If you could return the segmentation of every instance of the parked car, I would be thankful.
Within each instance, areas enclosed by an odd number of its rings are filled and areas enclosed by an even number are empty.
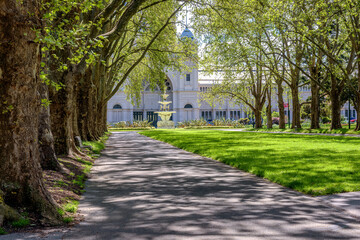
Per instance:
[[[357,122],[357,119],[351,119],[350,122]]]

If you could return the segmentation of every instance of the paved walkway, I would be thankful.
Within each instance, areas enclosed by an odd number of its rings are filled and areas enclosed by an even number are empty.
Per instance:
[[[49,234],[47,239],[108,239],[131,240],[153,240],[202,239],[206,240],[255,239],[360,239],[360,223],[343,212],[330,207],[319,200],[284,188],[278,185],[232,168],[221,163],[198,156],[140,135],[134,132],[119,132],[112,135],[102,156],[96,162],[92,172],[92,178],[88,181],[83,199],[79,207],[86,220],[67,232]],[[20,235],[8,235],[5,239],[27,239],[26,236],[16,238]]]

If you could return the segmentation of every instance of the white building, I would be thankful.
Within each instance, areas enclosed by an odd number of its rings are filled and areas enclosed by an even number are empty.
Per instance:
[[[204,102],[199,103],[200,93],[205,91],[213,85],[214,81],[219,80],[219,76],[213,75],[207,75],[195,68],[190,72],[166,71],[167,79],[164,80],[169,96],[167,100],[173,102],[170,106],[170,111],[176,111],[172,118],[175,123],[180,122],[203,118],[210,121],[214,119],[238,119],[248,117],[248,109],[241,105],[237,105],[229,101],[224,102],[220,107],[219,103],[214,109],[208,103]],[[147,120],[152,121],[156,124],[158,118],[155,112],[159,111],[162,91],[158,89],[151,91],[150,87],[146,86],[142,96],[141,103],[137,106],[126,100],[126,94],[120,91],[111,98],[108,103],[107,122],[114,123],[124,121]],[[310,88],[305,86],[299,89],[301,99],[304,101],[311,95]],[[189,37],[193,39],[195,38],[189,29],[185,29],[180,37]],[[342,110],[342,115],[348,117],[347,103]],[[350,118],[356,118],[356,112],[352,106]],[[274,98],[273,107],[273,111],[277,111],[277,104]],[[196,66],[191,62],[185,63],[191,67]],[[285,108],[285,115],[288,116],[288,108]],[[290,121],[292,110],[290,101]],[[283,101],[287,102],[286,96]]]

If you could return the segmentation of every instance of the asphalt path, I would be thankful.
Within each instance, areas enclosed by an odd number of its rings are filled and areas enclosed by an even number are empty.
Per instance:
[[[202,239],[206,240],[255,239],[360,239],[360,224],[356,219],[316,198],[310,197],[233,168],[216,161],[199,156],[138,134],[134,132],[118,132],[111,135],[106,148],[92,169],[91,176],[86,185],[86,191],[79,205],[80,213],[84,215],[85,220],[68,231],[49,233],[43,239],[85,239],[153,240]],[[3,239],[39,239],[39,235],[28,235],[10,234]]]

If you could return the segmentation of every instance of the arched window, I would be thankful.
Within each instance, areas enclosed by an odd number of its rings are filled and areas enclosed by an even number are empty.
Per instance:
[[[121,105],[119,104],[117,104],[113,106],[113,109],[122,109]]]
[[[164,80],[165,82],[166,91],[171,91],[172,89],[172,85],[169,79],[166,79]]]
[[[156,92],[160,91],[160,89],[158,85],[156,85],[153,91],[150,84],[146,87],[145,91],[148,92]]]
[[[191,104],[187,104],[183,107],[186,108],[193,108]]]

